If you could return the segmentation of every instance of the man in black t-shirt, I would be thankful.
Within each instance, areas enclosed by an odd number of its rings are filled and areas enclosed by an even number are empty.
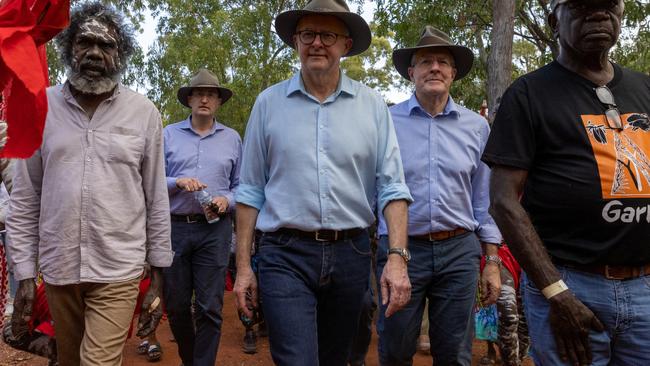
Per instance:
[[[536,364],[577,364],[650,364],[650,286],[650,218],[650,80],[648,76],[625,69],[608,60],[609,51],[618,39],[624,6],[623,0],[552,0],[549,23],[559,41],[560,51],[557,60],[517,80],[504,95],[482,160],[492,167],[492,199],[491,212],[511,250],[527,274],[522,285]]]

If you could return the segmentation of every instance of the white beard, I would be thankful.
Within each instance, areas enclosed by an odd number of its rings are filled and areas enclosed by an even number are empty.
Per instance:
[[[79,72],[71,72],[68,78],[71,85],[78,91],[84,94],[101,95],[109,92],[113,90],[117,84],[120,76],[119,72],[112,77],[101,76],[99,77],[88,78],[84,76]]]

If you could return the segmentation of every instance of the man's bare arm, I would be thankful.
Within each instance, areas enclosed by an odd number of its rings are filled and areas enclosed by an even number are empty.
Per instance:
[[[385,315],[389,317],[398,310],[405,306],[410,300],[411,287],[408,275],[407,265],[403,258],[397,255],[389,255],[380,280],[380,287],[382,294],[382,302],[384,305],[388,304]],[[406,200],[396,200],[388,203],[383,211],[387,224],[390,248],[400,247],[407,248],[408,244],[407,228],[408,222],[408,204]]]
[[[236,212],[237,226],[236,230],[237,244],[236,254],[237,274],[234,290],[237,300],[238,309],[242,311],[247,317],[252,318],[253,314],[247,303],[247,296],[248,294],[252,307],[258,307],[257,282],[256,277],[252,270],[251,263],[251,250],[254,238],[254,231],[259,211],[254,207],[239,203],[236,204]]]
[[[514,256],[538,289],[543,289],[561,279],[561,275],[553,264],[539,236],[536,232],[529,217],[519,201],[528,173],[524,170],[501,166],[497,166],[492,169],[490,190],[491,194],[491,201],[490,212]],[[590,330],[603,331],[603,326],[593,313],[569,291],[565,291],[549,299],[550,308],[549,319],[550,325],[554,335],[560,357],[564,360],[569,360],[573,363],[590,364],[592,360],[592,356],[588,338]]]

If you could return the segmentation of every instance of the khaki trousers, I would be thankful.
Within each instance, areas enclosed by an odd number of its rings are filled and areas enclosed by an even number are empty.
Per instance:
[[[71,285],[57,286],[46,284],[46,292],[50,310],[54,320],[59,366],[122,366],[122,351],[133,315],[139,288],[140,278],[123,282],[106,284],[102,283],[84,283]]]

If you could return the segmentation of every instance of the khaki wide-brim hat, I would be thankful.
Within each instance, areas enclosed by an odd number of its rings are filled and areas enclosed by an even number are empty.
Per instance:
[[[411,65],[412,56],[418,49],[433,48],[446,48],[452,53],[457,71],[455,80],[461,79],[468,74],[472,67],[474,60],[474,55],[470,48],[453,44],[449,36],[445,33],[431,26],[426,25],[417,44],[413,47],[403,48],[394,50],[392,56],[394,65],[399,74],[408,80],[410,80],[408,69]]]
[[[292,10],[286,11],[278,15],[275,20],[275,28],[277,33],[284,43],[295,49],[293,38],[298,22],[302,16],[313,14],[320,15],[329,15],[334,16],[341,20],[346,26],[353,41],[352,47],[345,56],[353,56],[361,53],[368,49],[371,43],[371,32],[369,26],[361,16],[350,11],[348,5],[342,0],[312,0],[301,10]]]
[[[221,105],[225,104],[228,100],[232,97],[233,93],[230,89],[220,86],[218,79],[213,73],[206,69],[201,69],[191,78],[189,86],[180,87],[177,93],[177,95],[179,102],[186,107],[191,108],[188,102],[188,96],[190,95],[193,88],[213,88],[218,89],[219,96],[221,99]]]

